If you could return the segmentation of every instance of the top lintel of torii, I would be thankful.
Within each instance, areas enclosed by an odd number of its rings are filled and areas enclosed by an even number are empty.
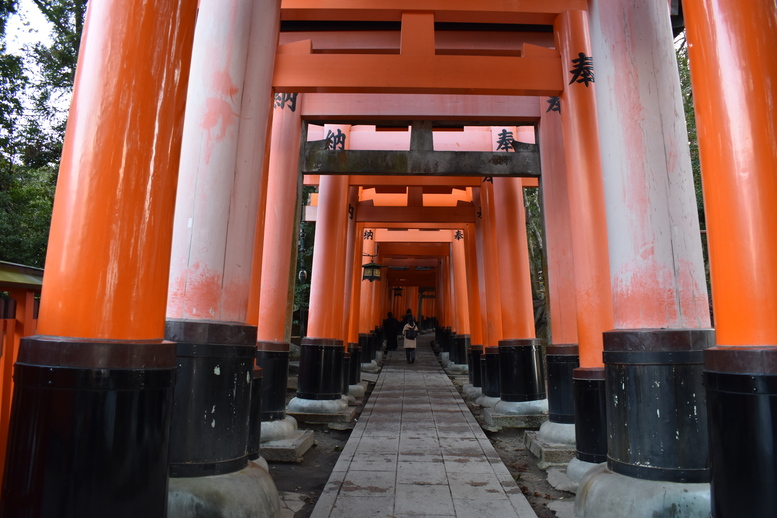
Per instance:
[[[380,21],[399,21],[404,12],[433,12],[437,21],[457,23],[491,23],[552,24],[556,15],[566,11],[587,9],[587,0],[480,0],[476,2],[469,0],[382,0],[378,1],[352,0],[282,0],[282,20]]]
[[[283,22],[303,24],[282,32],[276,54],[273,87],[277,93],[388,93],[535,96],[558,96],[564,86],[560,56],[553,43],[552,24],[558,14],[565,11],[587,9],[586,0],[471,1],[403,0],[368,2],[361,0],[283,0],[281,17]],[[315,30],[315,24],[326,22],[401,22],[401,30],[377,31],[362,30],[346,31],[336,29]],[[501,27],[513,25],[516,29],[498,34],[488,29],[493,23]],[[435,30],[438,23],[455,29],[455,36]],[[537,31],[528,26],[541,26]],[[474,23],[477,27],[468,34]]]

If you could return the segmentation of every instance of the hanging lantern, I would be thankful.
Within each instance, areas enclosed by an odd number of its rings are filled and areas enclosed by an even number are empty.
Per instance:
[[[394,287],[393,290],[393,294],[395,297],[403,295],[402,294],[403,288],[401,287]]]
[[[381,270],[380,272],[381,265],[372,262],[363,265],[363,280],[368,280],[371,282],[375,280],[381,280]]]

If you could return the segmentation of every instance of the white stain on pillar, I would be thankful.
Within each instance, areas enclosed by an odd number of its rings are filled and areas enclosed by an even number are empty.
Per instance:
[[[709,327],[710,321],[698,219],[686,129],[668,9],[664,3],[644,0],[608,0],[605,6],[600,0],[594,0],[589,13],[595,72],[602,161],[605,186],[615,324],[616,328]]]
[[[275,58],[272,50],[254,48],[273,31],[273,9],[277,10],[277,0],[201,0],[195,37],[184,127],[174,227],[167,313],[168,318],[192,318],[225,321],[245,321],[250,275],[256,212],[261,184],[267,114],[270,109],[270,84],[255,85],[245,71],[259,68],[255,54],[264,54],[257,60],[268,62],[270,71]],[[260,154],[251,157],[248,164],[241,158],[240,147],[247,147],[240,133],[252,133],[251,149],[260,148]],[[244,98],[252,101],[250,113],[244,108]],[[260,128],[259,133],[249,131],[252,124]],[[250,94],[242,95],[246,86],[251,90]],[[257,108],[256,96],[263,107]]]

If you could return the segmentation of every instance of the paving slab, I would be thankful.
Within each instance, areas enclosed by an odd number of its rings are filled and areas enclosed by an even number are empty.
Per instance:
[[[544,470],[552,466],[566,466],[569,462],[577,454],[574,445],[566,446],[546,443],[539,438],[539,432],[533,431],[527,431],[525,434],[525,443],[527,447],[532,454],[539,459],[538,466]]]
[[[305,453],[312,447],[314,440],[314,433],[310,430],[295,430],[288,438],[264,443],[260,443],[260,455],[270,462],[301,462]]]
[[[417,360],[412,364],[407,364],[402,350],[388,354],[366,405],[311,516],[315,518],[412,517],[489,518],[537,518],[535,514],[451,381],[442,369],[429,346],[431,335],[418,338]]]

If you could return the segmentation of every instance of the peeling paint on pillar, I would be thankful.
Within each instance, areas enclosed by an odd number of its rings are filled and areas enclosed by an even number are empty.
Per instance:
[[[257,208],[260,199],[266,125],[262,122],[270,111],[270,83],[257,81],[255,71],[273,63],[274,54],[253,49],[272,32],[271,0],[261,3],[248,0],[203,0],[200,4],[193,54],[191,78],[189,86],[173,237],[167,317],[240,322],[246,322]],[[225,42],[214,48],[213,41]],[[246,140],[252,140],[249,151]]]
[[[710,323],[694,185],[675,54],[667,8],[659,3],[614,0],[605,6],[593,1],[589,13],[597,79],[600,88],[596,89],[605,187],[615,328],[709,327]],[[628,71],[629,80],[623,80],[624,71]]]

